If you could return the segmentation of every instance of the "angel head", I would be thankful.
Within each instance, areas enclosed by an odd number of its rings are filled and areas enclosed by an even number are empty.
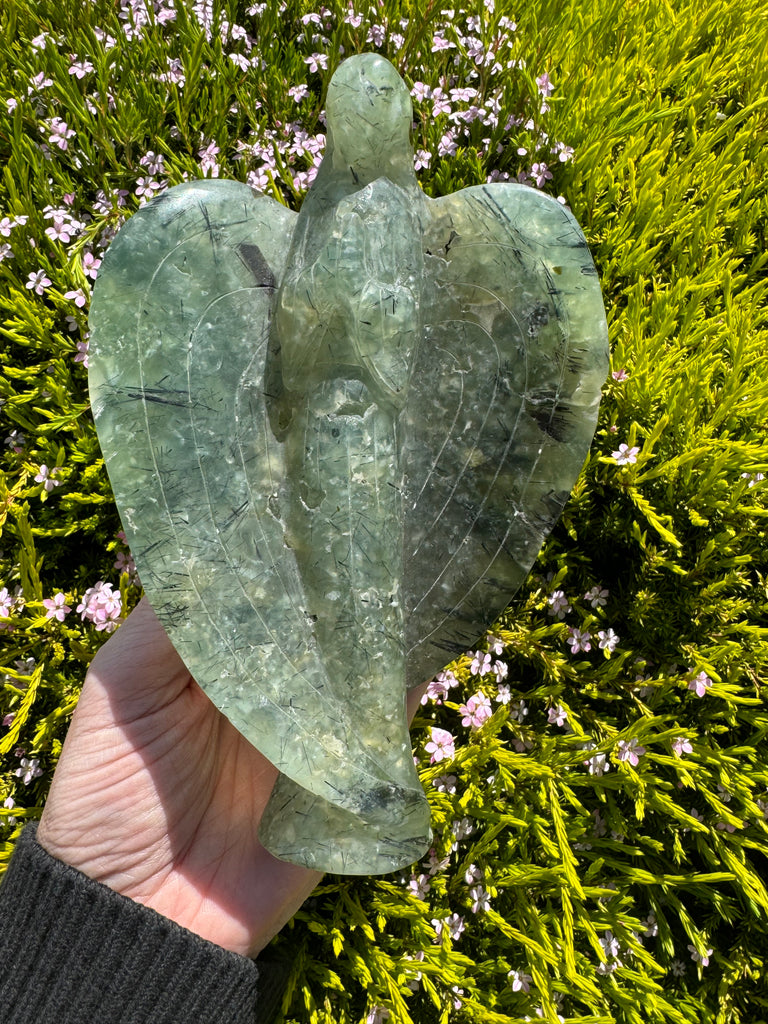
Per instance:
[[[364,185],[382,176],[395,180],[413,177],[413,162],[409,136],[412,122],[412,107],[407,87],[392,64],[377,54],[368,53],[350,57],[343,62],[333,76],[328,89],[326,104],[328,135],[328,151],[334,170],[353,175],[356,182]]]

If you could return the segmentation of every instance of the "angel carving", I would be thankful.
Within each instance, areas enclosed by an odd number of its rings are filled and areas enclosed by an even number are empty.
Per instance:
[[[538,191],[516,184],[486,184],[435,200],[424,197],[413,170],[409,92],[392,65],[375,54],[345,60],[330,82],[327,99],[327,147],[319,172],[299,214],[235,181],[211,180],[179,185],[145,205],[121,229],[102,266],[92,302],[90,387],[97,428],[125,530],[145,589],[178,652],[212,701],[282,772],[261,825],[261,839],[279,858],[344,873],[386,873],[419,859],[430,841],[428,806],[413,765],[404,697],[478,639],[524,579],[570,492],[590,445],[607,364],[607,329],[597,277],[584,237],[569,211]]]

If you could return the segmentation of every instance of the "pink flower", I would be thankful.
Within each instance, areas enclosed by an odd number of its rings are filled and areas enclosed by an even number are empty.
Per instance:
[[[180,58],[173,58],[166,55],[166,62],[168,69],[165,73],[159,75],[158,80],[171,84],[177,84],[181,90],[184,86],[186,81],[182,62]]]
[[[381,25],[371,25],[369,28],[366,41],[373,44],[376,47],[380,47],[384,44],[386,37],[386,28]]]
[[[38,472],[34,479],[35,483],[43,483],[45,491],[49,493],[53,491],[54,487],[60,486],[61,482],[52,478],[59,472],[57,467],[49,471],[47,465],[41,464]]]
[[[505,644],[501,638],[488,634],[488,644],[491,652],[497,655],[501,655],[504,651]]]
[[[471,87],[463,87],[461,88],[455,88],[450,90],[450,95],[452,100],[457,103],[459,102],[468,103],[478,95],[477,90]]]
[[[441,35],[436,34],[433,36],[432,47],[432,53],[437,52],[451,48],[455,48],[455,44],[447,40]]]
[[[259,191],[263,191],[269,187],[270,183],[270,178],[265,167],[261,167],[260,169],[249,172],[246,179],[248,185],[253,188]]]
[[[531,168],[530,173],[534,180],[537,187],[541,188],[547,180],[551,180],[553,176],[545,163],[541,162],[542,163],[534,163]]]
[[[76,135],[75,131],[69,128],[66,122],[57,117],[53,117],[49,125],[49,129],[50,133],[48,141],[50,145],[55,145],[63,151],[68,150],[68,140]]]
[[[297,192],[306,191],[314,177],[314,174],[310,171],[298,171],[293,176],[293,185]]]
[[[458,147],[453,130],[450,130],[442,136],[438,146],[438,156],[442,157],[447,156],[452,156],[456,154]]]
[[[417,876],[412,873],[408,886],[411,893],[418,899],[423,900],[431,888],[429,880],[430,875],[422,874]]]
[[[430,763],[439,762],[443,760],[452,758],[455,754],[455,740],[451,733],[438,727],[431,727],[431,739],[425,744],[425,751],[431,754]]]
[[[469,124],[483,116],[486,112],[484,108],[473,105],[466,110],[456,112],[450,115],[450,119],[455,122],[462,121]]]
[[[429,86],[422,82],[418,81],[414,83],[414,84],[411,90],[411,94],[417,102],[422,102],[425,100],[430,98],[431,94],[431,90]]]
[[[442,703],[442,699],[448,694],[448,687],[444,680],[437,677],[429,681],[425,694],[421,697],[421,704],[425,705],[429,700],[434,701],[439,704]]]
[[[493,664],[493,670],[496,676],[497,684],[501,683],[503,680],[507,678],[508,672],[508,664],[500,660],[496,660]]]
[[[611,376],[614,380],[618,382],[622,382],[628,379],[629,374],[625,368],[620,369],[612,372]]]
[[[548,709],[548,723],[562,727],[566,724],[568,717],[566,710],[560,705]]]
[[[690,740],[685,737],[676,737],[671,744],[674,755],[681,758],[684,753],[692,753],[693,749]]]
[[[759,472],[755,474],[745,472],[740,475],[740,479],[748,479],[748,488],[750,489],[754,488],[755,484],[762,482],[765,478],[765,474]]]
[[[701,671],[688,684],[688,689],[695,692],[698,697],[704,697],[713,684],[713,681],[705,672]]]
[[[39,72],[30,79],[30,85],[28,89],[28,94],[31,95],[51,86],[53,83],[52,79],[46,76],[44,72]]]
[[[469,894],[472,901],[472,912],[476,914],[481,911],[487,911],[490,907],[490,896],[487,890],[482,886],[475,886],[470,889]]]
[[[548,97],[554,91],[554,87],[551,83],[547,72],[544,72],[541,76],[537,77],[536,81],[539,93],[544,97]]]
[[[484,49],[482,40],[476,37],[471,36],[462,41],[466,44],[467,57],[477,65],[481,65],[485,61],[486,65],[493,60],[493,52],[489,51],[487,55]]]
[[[524,700],[520,699],[513,702],[510,707],[510,719],[523,723],[525,718],[528,714],[529,710]]]
[[[92,253],[83,253],[83,273],[92,281],[96,281],[96,275],[101,264],[101,260],[96,258]]]
[[[43,604],[46,609],[46,619],[50,619],[54,618],[63,623],[66,616],[72,609],[65,602],[65,593],[59,592],[52,598],[44,599]]]
[[[428,859],[426,865],[430,877],[440,873],[450,864],[450,857],[438,858],[435,848],[431,848],[428,853]],[[440,778],[444,778],[452,779],[454,784],[456,780],[454,776],[443,776]],[[455,787],[451,790],[447,788],[446,792],[455,792]]]
[[[65,299],[72,300],[78,308],[83,308],[86,304],[88,300],[82,289],[78,287],[78,289],[68,291],[65,295]]]
[[[94,66],[89,61],[86,60],[82,61],[74,62],[68,69],[69,74],[76,76],[79,80],[85,77],[86,74],[94,71]]]
[[[570,634],[566,642],[571,648],[571,653],[576,655],[579,651],[588,652],[591,650],[591,634],[587,631],[582,631],[575,627],[569,629]]]
[[[147,200],[153,198],[155,192],[162,189],[162,185],[151,177],[142,176],[137,179],[135,191],[140,198],[143,197]],[[205,173],[205,167],[202,172]]]
[[[29,759],[23,756],[20,761],[20,767],[15,770],[14,775],[22,780],[25,785],[29,785],[33,779],[38,777],[43,774],[42,770],[39,766],[39,761],[37,758]]]
[[[484,876],[484,872],[474,864],[470,864],[465,873],[464,880],[469,887],[483,882]]]
[[[98,581],[93,588],[88,588],[76,610],[81,614],[81,621],[91,621],[97,630],[111,632],[116,629],[122,610],[122,599],[119,591],[113,592],[112,585],[102,581]]]
[[[530,990],[530,985],[532,981],[532,976],[523,971],[513,970],[508,972],[508,976],[511,980],[511,985],[513,992],[521,991],[527,994]]]
[[[452,775],[441,775],[433,780],[432,785],[440,792],[452,794],[456,794],[456,776]]]
[[[474,729],[480,728],[484,722],[492,716],[492,709],[490,699],[481,691],[479,691],[469,698],[466,703],[460,706],[459,710],[462,715],[462,725]]]
[[[606,630],[601,630],[598,632],[599,644],[599,648],[608,652],[609,654],[613,652],[618,644],[620,637],[610,628]]]
[[[14,428],[5,439],[5,445],[12,449],[16,453],[18,454],[22,452],[25,441],[25,437],[22,431]]]
[[[451,109],[450,101],[441,88],[438,87],[433,90],[432,95],[433,107],[432,116],[436,117],[443,113],[450,113]]]
[[[28,216],[24,215],[12,219],[7,217],[0,218],[0,235],[6,237],[10,237],[11,232],[15,227],[25,225],[28,219]]]
[[[30,290],[34,290],[37,295],[42,295],[45,289],[50,286],[52,282],[46,275],[44,270],[40,269],[37,271],[29,274],[25,287]]]
[[[491,657],[490,653],[479,651],[474,652],[474,657],[470,667],[470,671],[472,675],[484,675],[491,671]]]
[[[461,935],[465,929],[464,921],[458,914],[454,913],[444,919],[444,923],[448,928],[451,937],[454,941],[460,938]]]
[[[198,151],[198,155],[200,158],[200,164],[201,170],[204,175],[210,171],[213,178],[218,177],[219,171],[219,165],[215,158],[217,154],[221,151],[214,141],[212,141]]]
[[[89,353],[89,340],[81,340],[76,343],[76,353],[74,357],[74,362],[83,364],[86,369],[89,367],[89,361],[88,357]]]
[[[326,70],[328,66],[328,56],[320,53],[313,53],[310,57],[304,58],[304,62],[309,66],[309,71],[312,73],[316,73],[321,69]]]
[[[140,165],[146,168],[150,175],[161,175],[165,173],[164,156],[161,154],[157,154],[150,149],[139,161]]]
[[[619,741],[618,746],[617,759],[621,761],[628,761],[633,766],[637,766],[640,758],[646,753],[646,749],[640,745],[637,738],[633,738],[629,741]]]
[[[428,167],[431,159],[431,154],[426,150],[420,149],[415,151],[414,158],[414,169],[417,170]]]
[[[598,608],[606,605],[606,600],[609,595],[609,591],[606,589],[602,589],[598,586],[594,586],[587,592],[584,595],[585,600],[589,601],[592,608]]]
[[[640,448],[636,446],[630,448],[626,443],[622,443],[617,451],[612,452],[612,457],[616,462],[620,466],[636,463]]]
[[[118,552],[114,567],[121,573],[127,573],[129,577],[129,582],[136,584],[139,579],[134,560],[130,552]]]
[[[61,216],[54,215],[52,225],[45,229],[45,234],[53,241],[59,241],[67,243],[71,240],[73,228],[71,224]]]
[[[553,616],[557,617],[558,620],[563,620],[568,613],[572,610],[571,606],[562,590],[556,590],[547,599],[549,606],[548,613]]]
[[[691,955],[691,959],[695,962],[699,962],[704,966],[709,966],[709,957],[711,957],[713,953],[713,949],[706,949],[704,953],[700,953],[695,946],[688,944],[688,949]]]
[[[597,753],[582,762],[588,768],[589,774],[597,777],[601,777],[607,772],[611,770],[611,764],[606,754],[602,753]],[[593,749],[595,744],[589,744],[586,749]]]

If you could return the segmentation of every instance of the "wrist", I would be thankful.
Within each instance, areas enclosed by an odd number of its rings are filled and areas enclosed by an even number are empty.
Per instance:
[[[0,943],[3,970],[0,979],[0,1002],[8,1020],[34,1020],[39,1024],[74,1024],[83,1020],[130,1020],[140,1024],[159,1024],[182,1020],[215,1020],[221,1024],[241,1024],[252,1019],[255,1005],[262,1006],[267,973],[247,958],[232,955],[93,880],[50,855],[36,839],[37,823],[31,822],[21,835],[0,889],[0,918],[5,922]]]

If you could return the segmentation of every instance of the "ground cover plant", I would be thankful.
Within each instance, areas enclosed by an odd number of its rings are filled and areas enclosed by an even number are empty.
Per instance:
[[[140,596],[140,584],[122,537],[87,404],[87,303],[103,252],[123,220],[160,190],[192,177],[234,176],[297,208],[323,152],[323,91],[341,55],[373,49],[393,59],[412,90],[416,165],[424,191],[433,196],[488,180],[522,180],[567,202],[583,227],[600,274],[609,320],[613,359],[592,451],[563,517],[521,593],[479,644],[432,682],[413,729],[414,750],[433,810],[434,849],[408,873],[376,879],[328,878],[272,946],[289,969],[281,1019],[302,1024],[565,1021],[757,1023],[768,1019],[768,933],[767,579],[765,477],[768,472],[768,327],[766,313],[766,14],[758,0],[661,4],[540,0],[520,6],[474,0],[461,10],[383,0],[374,5],[166,0],[67,3],[7,0],[0,14],[0,283],[2,290],[0,412],[0,619],[3,684],[0,709],[0,860],[5,865],[24,822],[39,815],[87,663]]]

